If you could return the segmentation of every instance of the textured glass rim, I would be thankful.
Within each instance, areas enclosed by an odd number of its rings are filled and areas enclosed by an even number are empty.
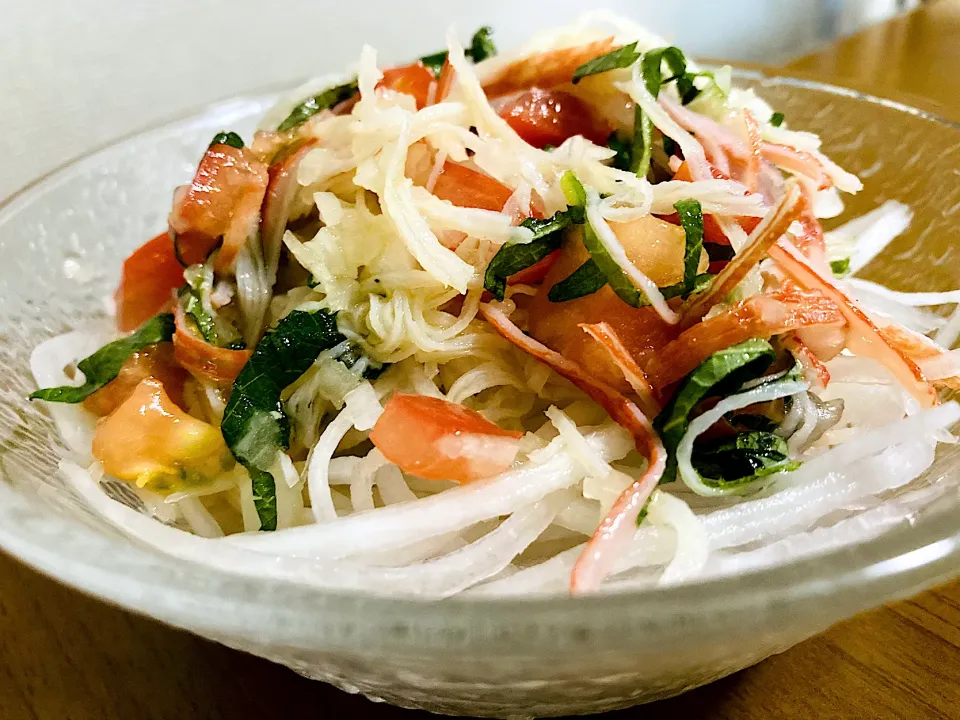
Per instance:
[[[846,615],[953,577],[960,569],[960,533],[953,504],[925,512],[916,522],[897,527],[862,543],[738,575],[676,586],[581,597],[553,596],[502,598],[480,596],[443,600],[379,596],[354,591],[322,590],[286,581],[263,581],[177,561],[131,543],[116,541],[72,519],[60,519],[59,542],[67,532],[80,541],[74,554],[43,544],[43,529],[20,521],[26,517],[52,514],[40,504],[0,482],[0,546],[37,569],[75,587],[122,606],[180,626],[213,632],[223,637],[244,636],[308,647],[322,646],[369,652],[390,648],[433,645],[439,650],[491,638],[493,628],[512,629],[499,642],[509,639],[512,651],[542,652],[547,646],[587,642],[587,634],[603,638],[604,648],[696,638],[709,622],[711,638],[737,638],[749,611],[758,623],[788,619],[815,627],[819,617]],[[163,130],[201,115],[237,107],[283,90],[285,86],[222,101],[124,136],[55,168],[0,202],[2,216],[58,177],[135,138]],[[783,85],[828,93],[894,109],[960,131],[960,124],[905,104],[826,83],[738,70],[735,76],[770,86]],[[136,563],[156,571],[131,579],[121,567]],[[514,634],[515,628],[550,627],[551,633]],[[343,623],[357,623],[349,633],[338,632]],[[33,534],[20,535],[17,527],[29,526]],[[835,610],[825,613],[822,604],[828,600]],[[496,641],[487,650],[497,652]],[[411,628],[426,633],[411,635]]]

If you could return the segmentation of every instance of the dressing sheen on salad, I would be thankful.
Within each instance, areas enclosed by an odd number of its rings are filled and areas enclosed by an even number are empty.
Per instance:
[[[822,154],[819,140],[752,92],[732,86],[730,68],[707,71],[645,29],[606,13],[595,13],[499,55],[490,28],[481,28],[465,46],[452,30],[443,50],[394,67],[364,46],[355,73],[312,82],[277,103],[253,135],[224,127],[201,152],[193,179],[175,190],[167,226],[123,260],[112,329],[92,325],[43,343],[32,357],[37,400],[46,401],[70,448],[60,467],[70,487],[110,524],[165,553],[222,570],[319,586],[432,596],[592,591],[681,582],[778,562],[873,535],[906,517],[930,492],[905,487],[925,471],[960,412],[939,393],[960,383],[955,343],[960,324],[945,313],[960,292],[901,293],[856,277],[908,225],[910,209],[893,201],[826,233],[822,225],[862,183]]]

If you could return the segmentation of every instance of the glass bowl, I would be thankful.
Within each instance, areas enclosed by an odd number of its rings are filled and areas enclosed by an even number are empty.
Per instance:
[[[0,206],[0,369],[0,546],[36,569],[109,602],[286,665],[299,673],[378,700],[445,713],[501,717],[601,712],[667,697],[719,678],[783,650],[857,612],[948,579],[960,571],[960,499],[955,489],[940,495],[908,522],[868,542],[736,577],[614,595],[515,599],[478,598],[437,602],[322,591],[289,582],[262,582],[172,560],[107,528],[62,487],[56,468],[63,447],[43,405],[25,401],[34,386],[28,368],[29,351],[40,341],[97,315],[116,281],[122,257],[164,225],[173,186],[188,180],[203,147],[217,130],[237,129],[247,136],[274,93],[226,102],[112,145],[43,178]],[[787,116],[792,126],[821,133],[826,151],[843,166],[864,176],[866,189],[849,203],[849,213],[859,214],[890,198],[910,204],[916,215],[910,232],[896,241],[867,275],[901,290],[944,290],[960,287],[955,238],[960,229],[960,179],[954,149],[960,146],[960,128],[923,112],[837,87],[739,72],[738,82],[752,86]],[[957,446],[942,446],[936,462],[919,484],[936,482],[960,469]]]

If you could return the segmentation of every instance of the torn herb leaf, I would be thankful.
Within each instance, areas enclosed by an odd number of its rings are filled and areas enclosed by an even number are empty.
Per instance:
[[[685,56],[679,48],[671,46],[651,50],[644,54],[641,64],[641,71],[646,87],[653,97],[657,99],[662,86],[671,82],[676,82],[678,94],[683,104],[687,104],[697,97],[700,91],[693,82],[699,74],[687,72]],[[663,77],[662,66],[665,61],[671,75],[666,78]]]
[[[844,277],[849,273],[851,260],[847,257],[842,259],[829,261],[830,267],[833,274],[837,277]]]
[[[779,112],[774,112],[770,118],[769,124],[774,127],[779,127],[784,123],[785,117],[783,113]]]
[[[695,445],[691,460],[693,467],[709,485],[727,488],[744,485],[777,472],[795,470],[801,463],[790,461],[786,439],[772,432],[750,431],[738,433],[734,438],[700,442]]]
[[[208,147],[211,147],[218,144],[225,144],[238,149],[242,149],[244,146],[244,142],[238,134],[232,131],[221,131],[214,136]]]
[[[607,139],[607,147],[616,152],[611,165],[618,170],[629,171],[632,165],[631,156],[632,142],[622,140],[615,131]]]
[[[419,62],[429,69],[435,76],[439,76],[446,61],[448,54],[447,50],[420,57]]]
[[[492,39],[493,29],[489,26],[483,26],[474,33],[468,46],[464,48],[464,55],[474,63],[478,63],[490,57],[497,55],[498,51]],[[418,58],[421,63],[433,72],[435,76],[439,76],[448,56],[448,51],[440,51]]]
[[[276,499],[274,481],[269,471],[276,461],[279,453],[289,447],[290,425],[281,403],[281,392],[306,372],[320,353],[346,341],[337,328],[335,314],[322,309],[314,312],[294,311],[279,321],[275,328],[267,332],[236,379],[221,425],[223,437],[234,456],[249,471],[254,484],[255,502],[263,531],[276,529]]]
[[[329,88],[318,94],[305,100],[295,107],[284,121],[278,126],[277,131],[284,132],[290,130],[300,125],[314,115],[324,110],[330,109],[354,96],[358,91],[358,84],[356,78],[347,83]]]
[[[701,204],[697,200],[690,199],[677,201],[674,206],[678,214],[685,233],[685,240],[683,290],[682,294],[686,294],[693,290],[695,284],[703,246],[704,224]]]
[[[28,398],[74,404],[82,401],[117,377],[124,363],[133,353],[141,351],[149,345],[171,340],[175,329],[174,316],[170,314],[160,314],[147,321],[136,331],[130,335],[107,344],[88,357],[80,361],[77,366],[84,376],[84,383],[79,386],[64,386],[40,389],[32,393]]]
[[[184,312],[192,319],[204,340],[209,344],[219,347],[219,339],[214,319],[204,308],[200,298],[188,284],[180,291],[180,300],[183,304]]]
[[[548,300],[552,302],[564,302],[580,298],[595,293],[607,284],[607,277],[600,269],[592,259],[588,259],[568,277],[554,285],[548,293]]]
[[[533,234],[533,240],[528,243],[508,243],[501,247],[489,263],[484,276],[484,288],[498,300],[503,300],[508,277],[535,264],[560,247],[562,240],[561,230],[569,226],[571,222],[569,214],[564,211],[560,211],[550,218],[542,219],[526,218],[520,226],[530,229]]]
[[[483,26],[476,31],[472,37],[470,45],[465,50],[465,55],[476,64],[497,54],[497,49],[492,39],[492,28],[489,26]]]
[[[640,58],[641,53],[636,50],[637,42],[633,42],[591,60],[579,66],[574,72],[572,82],[576,84],[585,77],[631,66]]]
[[[655,419],[654,426],[659,433],[668,454],[667,471],[664,477],[673,477],[676,466],[676,450],[691,421],[691,415],[698,404],[707,397],[722,396],[736,391],[744,382],[762,376],[776,359],[776,353],[768,341],[760,339],[752,339],[713,354],[687,376],[666,406]]]

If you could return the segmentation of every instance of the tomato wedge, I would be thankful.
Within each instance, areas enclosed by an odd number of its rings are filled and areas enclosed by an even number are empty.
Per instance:
[[[169,492],[211,480],[232,464],[232,459],[218,428],[188,415],[173,403],[160,381],[155,378],[146,378],[138,384],[131,395],[111,414],[98,424],[92,445],[93,455],[102,462],[105,472],[120,479],[134,482],[158,492]]]
[[[231,269],[237,254],[249,236],[259,231],[260,211],[268,181],[268,168],[249,148],[237,148],[224,144],[217,144],[208,148],[200,162],[192,183],[177,191],[169,221],[172,230],[181,235],[179,242],[184,251],[191,251],[191,241],[200,242],[209,248],[211,239],[224,238],[217,260],[217,271],[225,271]]]
[[[459,207],[501,211],[512,194],[511,190],[497,180],[479,171],[447,160],[438,176],[432,192],[438,198],[446,200]]]
[[[463,483],[494,476],[508,469],[515,458],[522,433],[504,430],[478,413],[463,406],[439,398],[397,393],[389,399],[369,438],[386,458],[408,473],[430,480],[453,480]]]
[[[120,283],[115,293],[116,319],[118,330],[129,333],[168,306],[172,298],[172,292],[184,284],[183,268],[176,258],[173,244],[167,231],[159,234],[137,249],[124,261]]]
[[[177,362],[186,370],[199,379],[221,386],[229,385],[234,381],[252,354],[250,350],[235,350],[217,347],[196,336],[185,316],[182,307],[178,304],[175,314],[176,324],[176,331],[173,338],[174,356]]]
[[[533,89],[524,93],[503,107],[499,113],[524,141],[535,147],[542,149],[547,146],[557,146],[572,136],[580,135],[599,145],[604,145],[611,130],[595,118],[591,110],[582,100],[565,91]]]
[[[91,395],[83,402],[84,408],[100,417],[109,415],[127,400],[142,380],[152,377],[161,382],[171,400],[180,407],[184,407],[183,394],[187,373],[177,365],[174,358],[173,347],[170,343],[160,343],[148,346],[141,351],[133,354],[125,361],[117,377],[102,388]]]
[[[396,92],[410,95],[415,98],[417,110],[421,109],[427,105],[431,86],[435,81],[433,73],[419,61],[413,64],[385,70],[382,78],[377,87],[387,88]]]

